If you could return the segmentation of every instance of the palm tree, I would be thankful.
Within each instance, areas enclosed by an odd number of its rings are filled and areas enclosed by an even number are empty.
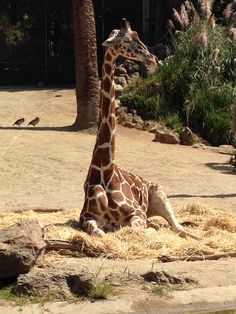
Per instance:
[[[77,116],[73,126],[74,128],[79,130],[91,127],[97,124],[99,97],[99,84],[97,64],[96,28],[95,27],[94,12],[92,0],[73,0],[73,15],[74,37],[75,52],[76,74],[76,89],[77,111]]]

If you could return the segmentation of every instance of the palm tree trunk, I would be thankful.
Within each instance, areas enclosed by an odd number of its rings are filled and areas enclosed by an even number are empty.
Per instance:
[[[232,125],[231,129],[232,133],[236,133],[236,104],[233,108],[233,114],[232,121]]]
[[[97,64],[96,28],[95,27],[94,12],[92,0],[73,0],[73,14],[74,36],[75,55],[76,73],[76,89],[77,111],[77,117],[72,127],[79,130],[91,127],[97,124],[99,100],[99,84]]]

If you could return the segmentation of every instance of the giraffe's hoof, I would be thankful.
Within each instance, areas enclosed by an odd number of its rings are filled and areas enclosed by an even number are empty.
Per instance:
[[[160,228],[160,225],[156,222],[152,221],[147,221],[147,228],[152,228],[156,230],[157,232]]]
[[[106,234],[105,233],[104,231],[100,229],[98,229],[94,230],[91,234],[93,236],[98,237],[102,237]]]
[[[185,238],[189,237],[196,240],[199,240],[199,238],[192,234],[184,230],[175,230],[175,232],[177,232],[179,236]]]
[[[190,237],[194,239],[199,240],[199,238],[188,232],[184,230],[184,228],[179,224],[178,226],[172,227],[172,230],[177,233],[180,237],[187,238],[185,237]]]

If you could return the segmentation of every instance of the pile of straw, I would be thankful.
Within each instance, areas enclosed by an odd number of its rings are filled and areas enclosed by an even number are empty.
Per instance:
[[[0,212],[0,229],[11,225],[22,219],[37,219],[44,227],[46,239],[58,239],[71,241],[77,248],[76,256],[87,256],[111,258],[134,259],[142,259],[157,258],[160,256],[175,256],[179,257],[183,256],[216,254],[232,252],[236,252],[236,215],[231,213],[216,211],[199,203],[195,203],[176,210],[176,215],[180,223],[185,222],[193,222],[194,224],[188,223],[185,230],[199,238],[198,240],[189,237],[183,238],[172,232],[164,220],[159,217],[155,217],[154,221],[158,223],[161,227],[158,231],[152,228],[144,229],[125,227],[113,233],[108,233],[102,238],[91,237],[78,229],[79,210],[75,209],[57,212],[47,213],[34,212],[32,210],[19,213],[9,212]],[[69,253],[74,256],[74,251]]]

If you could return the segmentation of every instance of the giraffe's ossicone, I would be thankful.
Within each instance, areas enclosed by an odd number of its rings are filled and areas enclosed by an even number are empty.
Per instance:
[[[115,109],[114,74],[117,56],[122,56],[134,60],[140,61],[150,67],[156,68],[157,63],[157,59],[149,52],[147,48],[139,38],[138,34],[132,30],[128,22],[123,18],[120,30],[113,30],[109,37],[103,44],[106,48],[102,74],[102,78],[100,102],[100,112],[97,137],[90,166],[84,186],[85,194],[85,199],[83,208],[80,217],[80,222],[84,231],[92,235],[102,236],[105,232],[115,230],[120,227],[127,225],[135,227],[148,227],[148,218],[154,216],[161,216],[167,220],[173,230],[184,236],[188,234],[177,221],[174,214],[168,199],[160,186],[156,184],[149,182],[140,177],[122,170],[116,165],[114,157],[115,149],[116,122]]]

